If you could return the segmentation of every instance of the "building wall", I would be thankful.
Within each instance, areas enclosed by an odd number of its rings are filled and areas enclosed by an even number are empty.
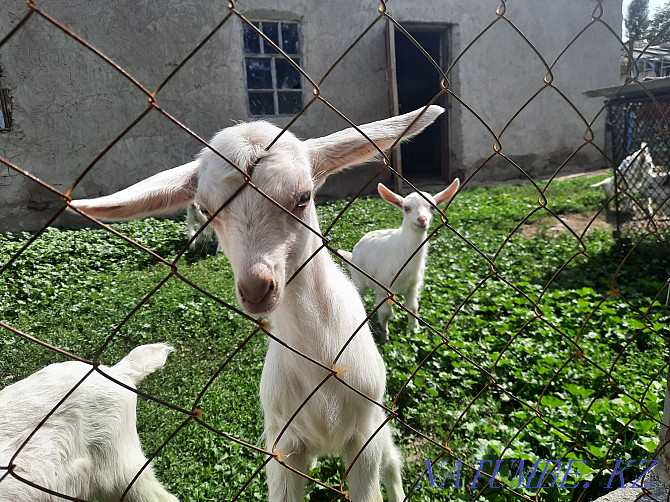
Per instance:
[[[148,108],[149,96],[205,36],[228,14],[226,3],[207,0],[145,0],[91,1],[58,0],[37,3],[41,9],[91,44],[137,80],[135,84],[99,57],[36,14],[0,50],[0,75],[10,97],[13,125],[9,132],[0,132],[0,155],[64,192],[107,146]],[[535,177],[554,172],[584,141],[585,122],[593,121],[603,103],[601,98],[585,98],[582,92],[618,82],[619,43],[597,19],[554,65],[552,86],[545,86],[546,65],[510,24],[495,15],[498,2],[491,0],[462,3],[425,0],[418,2],[388,2],[389,13],[400,23],[431,23],[450,27],[452,59],[468,48],[450,72],[450,163],[452,175],[466,176],[476,171],[472,183],[520,177],[520,173],[503,155]],[[371,0],[238,0],[235,7],[251,19],[281,19],[301,21],[304,68],[318,85],[323,99],[357,124],[389,116],[389,107],[384,19],[377,21],[379,2]],[[159,107],[204,139],[236,121],[249,119],[244,80],[241,21],[233,15],[155,96]],[[151,110],[98,162],[72,192],[75,197],[104,195],[164,169],[189,161],[203,146],[157,110]],[[581,0],[522,0],[507,2],[505,14],[534,45],[548,66],[590,21],[594,3]],[[0,231],[39,228],[63,205],[59,198],[5,166],[0,166]],[[318,136],[346,127],[347,123],[325,103],[315,100],[290,129],[300,137]],[[321,196],[336,197],[356,193],[370,180],[380,165],[370,164],[337,176],[324,186]],[[604,166],[603,157],[589,144],[564,166],[566,171]],[[19,20],[27,10],[24,0],[9,0],[0,21],[0,40]],[[615,28],[621,26],[621,0],[603,0],[603,21]],[[326,71],[362,32],[372,24],[372,28],[324,79]],[[604,140],[604,113],[593,124],[594,143],[601,146]],[[482,165],[494,152],[494,138],[482,121],[501,138],[501,153]],[[525,102],[539,90],[539,95],[508,124]],[[312,97],[311,83],[305,82],[305,103]],[[58,224],[73,224],[72,215],[58,220]],[[467,47],[487,26],[489,30],[472,45]],[[283,116],[274,122],[283,126],[290,120]]]
[[[454,67],[454,91],[473,111],[469,110],[452,98],[452,114],[457,107],[458,116],[452,119],[452,167],[469,175],[493,154],[495,139],[473,112],[479,116],[501,140],[502,153],[532,175],[539,176],[553,173],[584,141],[587,125],[601,110],[604,100],[585,98],[582,93],[608,82],[617,83],[619,44],[603,23],[595,22],[565,52],[554,64],[555,60],[574,38],[591,20],[594,2],[565,0],[557,1],[532,1],[507,2],[505,15],[534,46],[539,56],[510,24],[501,19],[496,22],[492,2],[472,2],[465,13],[461,6],[409,11],[398,11],[398,18],[402,21],[420,17],[454,23],[452,53],[457,55],[465,51]],[[484,182],[524,176],[502,156],[496,155],[476,174],[472,181]],[[603,165],[605,161],[596,149],[588,145],[564,166],[564,170],[581,170]],[[621,26],[621,2],[605,1],[602,20],[616,29]],[[594,140],[601,148],[604,141],[604,117],[602,113],[592,126]],[[552,66],[552,88],[545,85],[546,66]],[[467,46],[492,23],[494,24],[471,46]],[[524,107],[525,103],[539,90],[539,95]],[[568,101],[582,113],[582,118]]]

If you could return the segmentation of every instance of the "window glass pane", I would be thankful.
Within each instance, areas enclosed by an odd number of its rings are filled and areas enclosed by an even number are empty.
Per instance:
[[[282,40],[283,44],[282,48],[286,53],[291,55],[298,54],[300,49],[299,46],[298,23],[281,23],[282,36]]]
[[[284,58],[267,42],[249,26],[243,25],[246,80],[250,114],[256,116],[289,115],[297,113],[303,108],[302,75],[292,64],[300,66],[300,22],[257,21],[252,24],[259,28],[262,33],[285,52],[292,55],[292,61]]]
[[[273,89],[271,70],[271,58],[252,58],[246,57],[245,61],[248,89]]]
[[[262,30],[265,35],[269,38],[279,47],[278,28],[278,22],[262,22]],[[266,54],[277,53],[277,51],[263,38],[264,51]]]
[[[275,115],[273,93],[269,92],[257,92],[249,91],[249,97],[250,111],[251,115]]]
[[[296,113],[300,111],[302,107],[302,92],[278,92],[278,100],[279,114],[292,114]]]
[[[260,37],[251,27],[244,23],[243,27],[244,49],[245,53],[250,54],[260,54]],[[258,27],[258,23],[252,23],[257,27]]]
[[[277,85],[277,89],[301,89],[301,75],[290,62],[282,58],[275,58]],[[295,59],[296,64],[299,64],[299,59]]]

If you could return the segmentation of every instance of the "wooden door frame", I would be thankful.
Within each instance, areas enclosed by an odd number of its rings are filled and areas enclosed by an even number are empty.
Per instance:
[[[385,30],[387,66],[387,74],[389,101],[389,114],[396,117],[399,112],[395,34],[396,28],[392,21],[387,18]],[[435,62],[445,71],[448,67],[447,63],[451,61],[451,25],[447,24],[425,23],[411,22],[402,25],[408,32],[417,31],[439,32],[441,36],[439,60]],[[442,137],[440,159],[440,177],[446,181],[450,181],[449,157],[450,147],[450,130],[449,103],[448,94],[444,94],[435,102],[443,107],[448,111],[437,119],[441,122]],[[402,175],[402,161],[401,146],[393,148],[392,157],[392,165],[397,172]],[[400,178],[394,176],[394,188],[397,192],[402,189],[404,184]]]
[[[395,25],[387,17],[385,29],[387,68],[387,76],[389,99],[389,112],[390,116],[395,116],[399,115],[399,107],[397,77],[395,41]],[[400,146],[396,146],[391,153],[391,164],[396,171],[402,175],[402,158]],[[401,188],[402,180],[396,176],[393,176],[393,189],[398,192]]]

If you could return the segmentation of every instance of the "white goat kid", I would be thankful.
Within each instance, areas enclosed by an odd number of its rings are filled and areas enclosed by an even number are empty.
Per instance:
[[[274,200],[276,205],[245,182],[242,173],[206,147],[193,162],[158,174],[120,192],[99,199],[72,201],[73,206],[94,217],[120,219],[176,210],[194,201],[212,214],[223,208],[211,223],[233,270],[238,301],[248,314],[269,316],[273,336],[306,356],[333,368],[329,371],[309,362],[271,337],[259,386],[267,448],[277,455],[266,467],[270,502],[302,501],[306,480],[283,464],[305,473],[309,459],[329,453],[343,454],[351,469],[347,477],[350,499],[356,502],[381,502],[380,475],[384,481],[390,502],[404,500],[400,474],[401,457],[392,440],[383,409],[346,386],[344,382],[378,403],[385,399],[385,367],[366,322],[365,307],[351,282],[324,248],[312,195],[331,173],[372,158],[381,150],[387,150],[400,138],[417,134],[443,112],[442,107],[433,107],[361,126],[360,130],[377,144],[378,148],[353,127],[321,138],[304,141],[264,121],[244,123],[219,131],[209,144],[250,176],[253,185]],[[287,286],[287,280],[304,265]],[[321,384],[311,399],[309,394]]]
[[[55,492],[85,500],[118,501],[147,460],[142,451],[136,428],[136,394],[94,371],[67,398],[28,441],[25,447],[13,458],[19,448],[68,392],[91,371],[91,365],[81,362],[71,361],[51,365],[0,391],[0,466],[7,466],[12,461],[11,473],[0,469],[0,500],[16,502],[56,502],[64,499],[28,485],[12,474]],[[172,348],[164,344],[139,346],[113,367],[100,366],[100,371],[132,388],[151,372],[163,366]],[[155,477],[152,468],[147,466],[132,485],[124,500],[131,502],[176,502],[177,498],[168,493]]]
[[[404,294],[406,307],[416,315],[418,311],[418,301],[422,287],[428,249],[427,232],[432,220],[434,210],[452,198],[461,184],[457,178],[444,190],[433,196],[426,192],[412,193],[403,198],[380,183],[377,188],[382,198],[404,212],[402,227],[395,229],[376,230],[366,233],[355,246],[352,253],[338,249],[339,254],[395,293]],[[379,284],[353,267],[349,267],[354,282],[361,295],[368,289],[374,290],[376,304],[383,303],[378,310],[378,317],[382,330],[381,341],[387,341],[389,336],[388,323],[393,316],[392,305],[386,300],[387,292]],[[415,315],[408,314],[409,324],[414,331],[419,325]]]

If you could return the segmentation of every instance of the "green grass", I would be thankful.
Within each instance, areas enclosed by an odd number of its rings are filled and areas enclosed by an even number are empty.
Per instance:
[[[423,473],[426,459],[436,459],[445,444],[464,463],[461,484],[471,485],[474,472],[464,465],[483,458],[584,459],[594,471],[619,459],[652,458],[662,412],[665,364],[668,359],[668,307],[654,300],[667,278],[667,250],[647,241],[627,255],[613,240],[610,231],[596,229],[580,242],[569,231],[552,238],[541,230],[555,221],[553,214],[596,213],[605,201],[601,191],[588,188],[595,178],[581,178],[551,183],[543,198],[532,185],[468,189],[461,192],[448,209],[448,225],[438,228],[431,241],[424,291],[420,303],[420,315],[430,326],[408,333],[406,317],[398,310],[390,326],[392,342],[380,348],[387,365],[388,395],[403,423],[394,425],[405,460],[404,480],[406,488]],[[236,306],[231,272],[224,256],[213,256],[210,249],[188,254],[179,262],[178,272],[207,292],[199,292],[171,274],[171,268],[104,230],[46,230],[0,277],[0,319],[14,328],[79,356],[93,358],[107,340],[100,361],[112,364],[138,344],[168,340],[176,349],[165,368],[143,381],[142,390],[181,409],[202,408],[202,420],[214,429],[252,445],[262,446],[262,415],[257,397],[266,343],[263,333],[253,335],[210,384],[211,377],[253,332],[256,325],[224,305]],[[260,453],[190,421],[154,459],[158,477],[183,501],[230,500],[266,458]],[[401,213],[376,197],[357,200],[326,234],[332,248],[350,249],[366,231],[400,225]],[[4,329],[0,333],[0,387],[43,366],[66,358]],[[112,226],[168,260],[178,255],[185,243],[184,220],[147,220]],[[154,401],[141,399],[137,418],[145,451],[154,452],[188,417]],[[477,490],[431,489],[425,476],[409,500],[470,500]],[[345,468],[339,460],[328,459],[310,474],[337,487]],[[0,235],[0,263],[6,263],[30,235]],[[317,207],[325,232],[347,202],[342,200]],[[240,500],[265,500],[263,471],[245,489]],[[552,488],[541,491],[542,501],[576,499],[583,491]],[[610,470],[594,478],[583,500],[590,500],[605,492]],[[516,499],[509,491],[487,489],[482,500]],[[329,490],[310,485],[310,501],[332,500]],[[521,236],[520,223],[532,213],[524,225],[539,228],[532,239]],[[372,310],[372,295],[366,295],[366,306]],[[156,294],[147,297],[162,281],[166,281]],[[595,477],[583,471],[581,481]]]

